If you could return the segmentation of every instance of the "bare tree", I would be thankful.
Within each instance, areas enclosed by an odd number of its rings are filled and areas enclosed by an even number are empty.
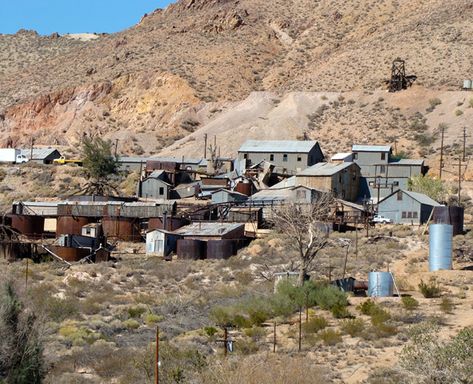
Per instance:
[[[271,220],[275,229],[285,241],[285,243],[297,253],[297,260],[296,264],[299,271],[299,284],[303,284],[305,275],[314,269],[315,261],[320,251],[326,247],[329,242],[327,229],[325,224],[331,221],[332,204],[334,200],[332,195],[323,193],[319,195],[318,199],[311,204],[303,203],[289,203],[275,209],[273,217]]]

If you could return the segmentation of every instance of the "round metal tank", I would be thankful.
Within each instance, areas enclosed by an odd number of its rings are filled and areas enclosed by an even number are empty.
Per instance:
[[[463,88],[466,89],[471,89],[472,87],[472,80],[467,80],[469,79],[463,81]]]
[[[12,222],[11,226],[20,233],[30,237],[34,237],[41,236],[44,231],[44,218],[40,216],[32,215],[12,215],[11,218]]]
[[[142,240],[142,237],[140,233],[140,229],[139,220],[136,218],[110,217],[104,217],[102,220],[102,226],[105,237],[126,241],[135,242]]]
[[[448,224],[431,224],[429,227],[429,271],[448,270],[452,270],[452,248],[453,226]]]
[[[393,280],[391,272],[370,272],[368,276],[368,296],[373,297],[388,297],[393,296]]]
[[[75,216],[69,215],[67,216],[60,216],[57,218],[56,231],[56,236],[66,234],[70,234],[81,235],[83,226],[95,222],[92,218],[80,216]]]
[[[197,260],[201,259],[205,259],[206,253],[206,242],[204,241],[192,239],[181,239],[177,241],[177,249],[176,253],[178,258],[185,259]]]
[[[209,240],[207,243],[207,259],[227,259],[236,254],[236,245],[235,241],[231,240],[224,239],[222,240]]]
[[[456,206],[441,206],[437,207],[434,207],[432,218],[433,223],[442,224],[449,224],[453,226],[453,236],[463,233],[464,219],[464,208]]]
[[[251,196],[252,188],[252,184],[243,182],[241,182],[235,185],[235,191],[243,194],[247,196]]]
[[[188,224],[190,222],[187,220],[182,218],[168,217],[164,220],[164,217],[156,217],[154,218],[150,218],[148,222],[148,230],[163,229],[169,231],[173,231],[182,227]],[[165,220],[166,224],[163,224]]]

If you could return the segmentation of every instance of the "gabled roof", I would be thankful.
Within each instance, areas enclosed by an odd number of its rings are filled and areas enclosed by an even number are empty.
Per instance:
[[[297,174],[297,176],[332,176],[356,163],[350,162],[343,162],[341,163],[318,163],[305,169]],[[355,166],[359,167],[358,165]]]
[[[342,153],[337,153],[331,157],[331,161],[344,160],[347,158],[352,156],[352,153],[350,152],[340,152]]]
[[[167,175],[165,171],[163,170],[155,170],[147,177],[142,181],[145,181],[151,179],[158,180],[169,186],[171,186],[171,184],[167,182]]]
[[[311,151],[318,143],[317,141],[308,141],[286,140],[282,140],[278,141],[274,140],[248,140],[240,147],[239,152],[258,152],[265,153],[269,152],[280,153],[307,153]]]
[[[212,195],[220,192],[226,193],[233,196],[236,196],[248,198],[248,196],[244,194],[237,191],[233,191],[226,189],[222,188],[211,192]]]
[[[422,166],[424,164],[424,160],[422,159],[401,159],[397,161],[390,161],[388,164],[389,166],[394,165],[394,166],[399,165],[401,166],[410,165]]]
[[[380,201],[379,203],[381,203],[386,200],[400,192],[409,196],[421,204],[432,206],[441,206],[441,204],[424,194],[416,192],[405,190],[397,190]]]
[[[270,187],[269,189],[279,189],[283,188],[292,187],[296,186],[296,177],[294,176],[292,176],[288,178],[283,180],[276,184]]]
[[[393,148],[389,145],[352,145],[352,152],[390,152]]]

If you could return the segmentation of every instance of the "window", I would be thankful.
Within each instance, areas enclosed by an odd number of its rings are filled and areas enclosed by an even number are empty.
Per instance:
[[[382,152],[384,153],[381,153],[381,160],[385,160],[386,158],[386,153]]]
[[[418,212],[413,212],[413,218],[417,219],[418,217]]]
[[[299,154],[297,157],[297,161],[300,162],[302,161],[302,158]]]
[[[248,154],[245,153],[244,155],[244,159],[248,159]]]
[[[407,212],[407,218],[412,218],[412,212]]]
[[[398,191],[397,194],[397,200],[400,201],[403,199],[402,192],[403,191]]]
[[[358,153],[353,153],[353,160],[357,160],[358,158]]]
[[[162,195],[160,196],[164,195],[164,187],[159,187],[159,195]]]
[[[402,217],[404,220],[407,216],[407,214],[404,210],[402,213]]]
[[[296,198],[299,200],[306,199],[306,190],[302,190],[304,189],[300,190],[297,190],[296,193]]]
[[[283,154],[283,162],[287,162],[288,160],[288,155],[287,154]]]
[[[385,167],[386,166],[382,165],[380,167],[380,173],[384,174],[386,171]]]
[[[270,161],[274,161],[274,154],[270,154]]]

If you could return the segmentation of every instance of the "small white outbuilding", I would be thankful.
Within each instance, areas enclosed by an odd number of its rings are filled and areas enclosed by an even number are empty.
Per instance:
[[[165,257],[170,255],[171,253],[176,252],[177,242],[178,239],[182,238],[182,236],[176,234],[165,230],[160,229],[156,229],[150,231],[146,233],[146,255],[151,256],[160,256]]]

